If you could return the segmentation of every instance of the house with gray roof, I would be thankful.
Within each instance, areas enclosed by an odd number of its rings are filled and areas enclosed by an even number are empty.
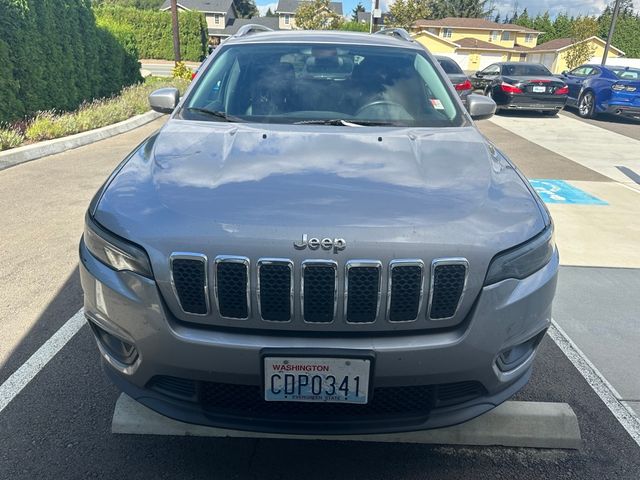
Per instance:
[[[296,28],[295,21],[295,15],[297,10],[301,3],[308,0],[279,0],[278,5],[275,12],[278,16],[279,22],[279,30],[288,30]],[[343,6],[341,1],[339,2],[330,2],[329,8],[335,13],[341,16],[343,15]]]
[[[202,12],[205,16],[210,44],[215,46],[232,34],[228,33],[227,27],[235,25],[237,18],[237,13],[232,0],[177,0],[178,10],[187,11],[197,11]],[[165,0],[160,9],[166,11],[171,9],[170,0]],[[239,26],[234,28],[237,32]]]

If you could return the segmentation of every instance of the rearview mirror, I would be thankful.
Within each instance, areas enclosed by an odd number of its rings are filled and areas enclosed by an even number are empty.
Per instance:
[[[496,104],[492,99],[483,95],[471,94],[466,97],[466,108],[472,119],[477,120],[487,119],[493,116],[496,110]]]
[[[154,111],[161,113],[172,113],[179,102],[180,94],[178,89],[174,88],[161,88],[151,93],[148,98],[150,106]]]

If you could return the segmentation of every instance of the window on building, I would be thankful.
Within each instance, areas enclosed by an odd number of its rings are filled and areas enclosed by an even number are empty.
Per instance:
[[[214,24],[216,25],[221,25],[222,15],[217,13],[215,14],[214,15]]]
[[[284,23],[285,25],[289,25],[290,23],[290,16],[289,14],[285,14],[284,17]]]
[[[529,33],[527,33],[525,37],[525,42],[528,43],[532,42],[533,38],[533,34]]]
[[[443,31],[443,37],[446,38],[451,38],[452,36],[452,29],[448,28],[444,28]]]
[[[491,33],[490,40],[493,41],[497,41],[499,38],[499,32],[497,31],[492,31]]]
[[[437,29],[435,28],[428,28],[427,31],[432,34],[437,34]]]
[[[504,31],[501,38],[503,41],[507,41],[511,40],[510,32],[508,31]]]

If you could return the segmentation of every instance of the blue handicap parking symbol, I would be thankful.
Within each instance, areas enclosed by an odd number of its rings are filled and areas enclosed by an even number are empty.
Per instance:
[[[562,180],[542,179],[533,179],[530,183],[545,203],[566,204],[601,205],[608,205],[608,203],[581,190],[569,184]]]

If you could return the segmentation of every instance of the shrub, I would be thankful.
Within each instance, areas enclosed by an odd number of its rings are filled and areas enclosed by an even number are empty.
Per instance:
[[[149,77],[144,83],[123,89],[120,95],[110,98],[98,100],[83,104],[79,109],[73,112],[57,114],[52,111],[41,112],[26,126],[25,139],[33,142],[57,138],[113,124],[127,119],[135,115],[142,114],[149,111],[148,96],[153,90],[167,86],[173,86],[184,92],[189,84],[189,81],[182,79],[165,79]],[[12,148],[19,145],[22,140],[16,145],[5,147]]]
[[[17,147],[21,145],[24,140],[24,136],[20,132],[15,129],[11,128],[0,128],[0,151],[8,149]]]
[[[172,78],[178,78],[186,80],[191,80],[193,76],[193,71],[183,62],[177,62],[175,66],[172,70]]]
[[[67,111],[77,108],[82,102],[99,97],[112,95],[120,91],[123,86],[141,81],[134,50],[129,46],[123,46],[109,30],[97,26],[88,0],[26,0],[14,1],[0,0],[0,107],[0,122],[8,122],[45,110]]]
[[[108,27],[115,26],[126,28],[134,34],[140,58],[174,60],[171,12],[166,11],[146,10],[108,5],[95,7],[94,12],[99,23]],[[191,11],[179,11],[179,23],[181,54],[182,60],[193,61],[200,61],[206,56],[208,40],[206,21],[202,13]]]

